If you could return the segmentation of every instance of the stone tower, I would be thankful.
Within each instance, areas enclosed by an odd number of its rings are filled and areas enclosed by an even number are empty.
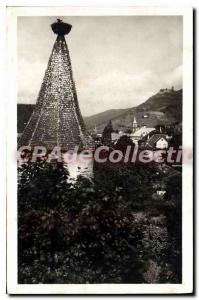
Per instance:
[[[35,108],[25,128],[20,140],[19,139],[18,147],[25,146],[45,146],[49,151],[56,146],[60,147],[63,152],[74,150],[75,147],[79,146],[79,151],[93,149],[93,141],[86,129],[79,107],[75,85],[73,77],[69,52],[64,36],[70,32],[72,27],[70,24],[64,23],[59,19],[51,25],[53,31],[57,36],[48,64],[44,77]],[[76,174],[74,169],[81,170],[81,167],[75,165],[74,163],[72,173]]]

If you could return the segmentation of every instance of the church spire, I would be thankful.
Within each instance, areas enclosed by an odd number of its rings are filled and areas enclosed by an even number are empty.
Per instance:
[[[134,117],[133,124],[137,124],[137,121],[135,115]]]
[[[138,126],[137,119],[136,121],[136,116],[134,116],[133,123],[133,129],[135,130]]]

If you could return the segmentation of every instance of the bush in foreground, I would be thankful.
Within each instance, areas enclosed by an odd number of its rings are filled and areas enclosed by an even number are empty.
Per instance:
[[[61,166],[51,165],[43,163],[38,163],[19,170],[18,201],[18,232],[19,250],[18,260],[19,264],[18,275],[19,283],[134,283],[155,282],[159,281],[172,282],[178,281],[178,275],[167,268],[168,258],[168,253],[170,245],[167,229],[164,225],[154,226],[149,211],[158,213],[151,196],[153,192],[152,185],[156,170],[139,167],[121,167],[117,169],[110,167],[102,168],[96,171],[95,178],[92,182],[80,176],[75,184],[67,183],[67,173]]]

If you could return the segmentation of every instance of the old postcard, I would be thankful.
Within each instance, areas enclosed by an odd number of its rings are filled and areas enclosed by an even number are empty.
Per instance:
[[[7,289],[9,294],[176,294],[193,292],[193,164],[192,160],[193,142],[192,39],[192,8],[128,7],[113,8],[69,7],[42,7],[7,7],[7,16],[7,202]]]

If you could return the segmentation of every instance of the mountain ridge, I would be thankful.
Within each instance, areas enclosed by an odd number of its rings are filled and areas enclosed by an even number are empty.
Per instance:
[[[126,130],[132,128],[132,123],[135,116],[139,126],[145,125],[148,127],[154,127],[158,125],[168,125],[180,123],[182,122],[182,89],[176,91],[167,89],[164,90],[161,90],[136,107],[120,109],[110,109],[88,117],[84,117],[84,120],[88,129],[92,131],[96,127],[99,132],[102,132],[108,121],[111,120],[113,125],[114,129],[122,130]],[[17,123],[18,133],[23,132],[24,128],[28,121],[30,117],[35,105],[31,104],[17,104]]]

